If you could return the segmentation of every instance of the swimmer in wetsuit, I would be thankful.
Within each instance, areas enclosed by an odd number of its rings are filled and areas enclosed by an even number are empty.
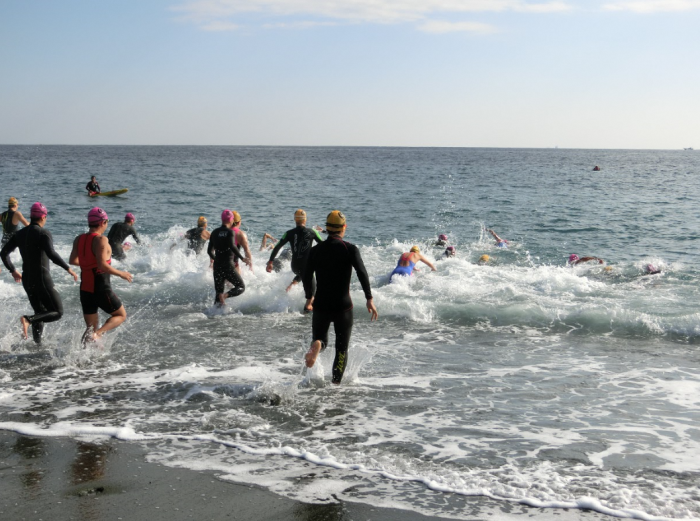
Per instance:
[[[420,261],[424,263],[430,267],[432,271],[436,271],[435,266],[426,258],[421,254],[418,246],[413,246],[410,251],[402,254],[398,262],[396,267],[390,275],[390,283],[395,275],[404,276],[411,276],[414,270],[419,271],[415,266],[416,263]]]
[[[322,239],[318,231],[315,229],[306,228],[306,212],[302,209],[298,209],[294,216],[296,227],[286,232],[282,237],[273,250],[271,254],[266,268],[269,273],[273,270],[275,258],[280,249],[289,242],[292,253],[292,258],[291,267],[295,277],[286,289],[287,293],[295,285],[301,282],[303,273],[307,263],[308,257],[314,242],[321,243]],[[310,292],[315,293],[315,283],[312,279],[312,288]]]
[[[127,317],[126,311],[121,301],[111,288],[110,276],[115,275],[131,283],[134,278],[130,273],[118,270],[111,266],[111,249],[108,239],[103,235],[108,225],[108,217],[105,211],[98,207],[93,207],[88,214],[88,220],[89,232],[75,238],[69,260],[70,264],[81,266],[80,300],[83,312],[86,329],[83,335],[83,344],[96,340],[108,331],[117,327],[123,323]],[[111,315],[109,319],[99,328],[98,308]]]
[[[198,220],[197,227],[189,230],[184,234],[184,238],[188,240],[188,246],[189,250],[193,251],[198,255],[204,248],[206,242],[210,239],[211,235],[207,228],[208,221],[204,216],[200,216]]]
[[[46,206],[37,202],[32,205],[30,214],[31,218],[31,224],[14,234],[0,252],[0,256],[5,266],[12,274],[15,281],[22,283],[35,314],[31,316],[22,316],[20,320],[23,330],[23,338],[27,339],[29,326],[32,327],[33,338],[37,345],[41,343],[45,323],[59,320],[63,314],[62,300],[55,289],[50,273],[50,267],[49,260],[63,268],[77,280],[77,275],[54,250],[51,232],[45,229],[47,214]],[[10,254],[18,247],[23,260],[22,275],[17,271],[10,259]]]
[[[101,193],[100,185],[97,181],[95,176],[92,176],[90,182],[86,185],[86,189],[90,195],[96,193]]]
[[[499,237],[492,229],[488,229],[489,233],[493,236],[496,242],[496,246],[500,248],[508,248],[509,241],[506,240]]]
[[[348,360],[348,349],[353,323],[353,306],[349,291],[353,267],[365,294],[367,308],[373,321],[377,319],[378,313],[373,301],[369,278],[357,247],[343,240],[346,229],[346,220],[344,215],[337,210],[328,214],[326,226],[328,238],[311,249],[303,277],[306,300],[305,311],[313,311],[312,326],[313,339],[310,347],[305,356],[305,363],[308,368],[313,367],[320,352],[328,344],[328,331],[332,322],[334,326],[335,336],[335,356],[332,368],[332,383],[340,385]],[[317,289],[315,295],[312,291],[314,274],[317,281]]]
[[[18,209],[18,200],[14,197],[10,197],[8,203],[8,210],[4,212],[0,215],[0,219],[2,223],[2,228],[3,234],[0,243],[0,248],[4,246],[17,231],[20,221],[25,227],[30,224]]]
[[[135,221],[135,216],[131,213],[127,213],[124,222],[115,223],[110,230],[107,238],[112,251],[112,257],[117,260],[122,260],[126,259],[125,249],[130,249],[130,246],[124,247],[123,244],[124,240],[129,236],[133,236],[133,237],[137,244],[140,244],[140,239],[133,225]]]
[[[250,266],[252,263],[250,258],[242,256],[235,242],[236,235],[233,229],[234,219],[234,213],[230,210],[224,210],[221,215],[222,225],[211,232],[211,236],[207,250],[209,256],[213,261],[215,292],[216,290],[215,305],[224,306],[227,298],[238,296],[245,291],[245,285],[234,263],[239,259]],[[233,288],[226,293],[224,291],[226,280],[233,284]]]
[[[599,264],[604,264],[604,260],[597,257],[591,256],[581,258],[575,254],[571,254],[568,260],[568,264],[572,266],[584,263],[593,261]]]

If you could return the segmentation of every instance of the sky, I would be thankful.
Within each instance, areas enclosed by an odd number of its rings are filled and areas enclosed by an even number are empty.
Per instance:
[[[103,0],[0,0],[0,144],[360,146],[498,147],[676,149],[700,146],[700,0]]]

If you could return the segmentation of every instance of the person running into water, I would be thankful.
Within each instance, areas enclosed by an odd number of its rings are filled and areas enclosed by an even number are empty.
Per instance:
[[[211,238],[211,233],[207,230],[208,222],[204,216],[200,216],[197,223],[197,227],[189,230],[184,234],[184,239],[188,240],[188,246],[189,250],[194,251],[197,255],[201,253],[206,243]]]
[[[276,255],[285,244],[289,243],[291,248],[292,254],[291,269],[296,276],[286,289],[287,293],[295,285],[301,282],[303,273],[306,266],[309,255],[314,242],[321,243],[323,240],[317,230],[306,227],[306,212],[302,209],[298,209],[294,215],[296,227],[284,233],[284,234],[271,253],[270,258],[267,264],[267,271],[272,272]],[[312,285],[311,292],[315,294],[315,283],[312,279]]]
[[[33,338],[37,345],[41,343],[45,323],[59,320],[63,314],[62,300],[55,289],[50,273],[50,267],[49,260],[66,270],[77,281],[77,275],[70,267],[55,251],[53,247],[52,235],[45,227],[47,216],[47,209],[43,204],[37,202],[32,205],[30,213],[31,221],[29,225],[14,234],[0,252],[0,258],[17,283],[21,281],[35,314],[31,316],[21,316],[21,320],[23,338],[27,339],[29,326],[31,326]],[[10,259],[10,254],[17,248],[19,248],[23,262],[22,275],[17,271]]]
[[[4,212],[0,215],[2,226],[3,235],[0,244],[0,248],[4,246],[17,231],[20,221],[25,227],[30,224],[18,209],[18,200],[14,197],[10,197],[8,201],[8,210]]]
[[[90,182],[86,185],[86,189],[90,195],[97,193],[101,193],[100,185],[99,184],[95,176],[92,176]]]
[[[591,256],[581,258],[575,254],[571,254],[568,259],[568,264],[572,266],[584,263],[593,261],[599,264],[604,264],[604,260],[597,257]]]
[[[88,220],[89,232],[75,238],[69,260],[70,264],[80,266],[81,270],[80,298],[86,329],[83,335],[83,344],[96,340],[108,331],[117,327],[123,323],[127,317],[126,311],[121,301],[111,288],[111,275],[115,275],[131,283],[134,277],[126,271],[121,271],[111,266],[111,259],[112,249],[107,238],[103,235],[108,225],[108,217],[105,211],[98,207],[93,207],[88,214]],[[99,328],[98,308],[112,316]]]
[[[251,258],[242,256],[235,242],[236,235],[233,229],[234,219],[234,212],[228,209],[223,211],[221,216],[222,224],[218,229],[212,230],[207,252],[213,262],[215,291],[216,292],[215,305],[224,306],[227,298],[238,296],[245,291],[245,285],[236,267],[238,259],[251,266]],[[233,284],[233,288],[226,293],[224,291],[226,280]]]
[[[107,236],[112,252],[112,256],[114,259],[122,261],[126,258],[125,250],[129,250],[132,246],[130,245],[123,246],[123,241],[128,237],[132,235],[137,244],[140,244],[140,239],[133,225],[135,221],[135,216],[131,213],[127,213],[124,222],[120,222],[113,224]]]
[[[496,242],[496,246],[500,248],[507,248],[509,243],[510,242],[506,240],[499,237],[492,229],[488,229],[488,231],[494,238]]]
[[[373,301],[369,279],[357,246],[343,240],[346,229],[346,218],[340,211],[335,210],[328,215],[326,225],[328,236],[326,240],[312,248],[303,275],[303,284],[306,298],[305,311],[313,311],[312,324],[312,342],[305,356],[305,365],[309,368],[313,367],[320,352],[327,346],[329,326],[333,322],[335,334],[335,356],[332,368],[332,383],[340,385],[348,360],[348,350],[353,324],[353,306],[349,291],[353,267],[365,294],[366,306],[373,322],[377,319],[378,313]],[[317,283],[316,293],[312,292],[314,275]]]
[[[390,275],[390,283],[395,275],[404,276],[411,276],[414,270],[419,271],[415,266],[417,262],[421,261],[430,267],[432,271],[436,271],[435,266],[425,257],[420,252],[419,247],[414,245],[410,250],[410,252],[406,252],[401,255],[396,267]]]
[[[246,233],[240,230],[241,218],[240,214],[236,211],[232,211],[234,221],[231,229],[235,234],[235,244],[239,249],[242,248],[245,254],[246,263],[251,271],[253,271],[252,262],[252,256]],[[234,263],[236,271],[240,274],[240,269],[237,257]]]

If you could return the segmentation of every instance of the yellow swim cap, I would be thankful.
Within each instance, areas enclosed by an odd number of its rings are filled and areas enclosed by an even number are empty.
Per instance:
[[[10,197],[8,201],[8,208],[18,206],[18,200],[14,197]]]
[[[326,226],[327,231],[340,231],[346,224],[346,219],[342,212],[335,210],[327,215]]]
[[[234,224],[237,224],[241,222],[241,218],[240,214],[236,211],[233,211],[233,220]]]
[[[613,267],[611,266],[606,266],[604,269],[604,271],[608,272],[613,270]]]
[[[202,226],[208,223],[207,219],[204,216],[200,216],[197,222],[198,226]]]
[[[420,253],[420,250],[418,246],[414,245],[410,250],[410,252],[413,252]]]
[[[483,263],[487,263],[490,259],[489,255],[484,254],[479,258],[479,262]]]
[[[306,212],[302,209],[298,209],[295,213],[294,218],[296,223],[297,222],[302,222],[306,221]]]

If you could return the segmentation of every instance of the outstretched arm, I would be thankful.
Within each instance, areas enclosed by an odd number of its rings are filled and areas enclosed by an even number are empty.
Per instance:
[[[94,251],[97,263],[97,267],[100,271],[117,276],[131,283],[134,277],[129,273],[125,271],[118,270],[108,263],[112,253],[112,249],[107,238],[101,236],[95,238],[93,241],[93,251]]]
[[[505,243],[509,242],[499,237],[492,229],[488,229],[488,230],[490,233],[498,243],[503,242],[507,242]]]
[[[60,256],[53,248],[52,236],[47,230],[41,237],[42,245],[41,243],[42,248],[50,260],[55,264],[61,267],[66,270],[77,282],[78,276],[72,269]]]
[[[29,221],[21,214],[22,213],[18,211],[14,213],[13,220],[13,224],[18,224],[16,223],[21,222],[25,227],[29,225]],[[17,219],[17,222],[15,222],[14,223],[15,219]]]
[[[275,246],[272,251],[269,259],[267,263],[266,270],[270,274],[273,270],[273,262],[276,256],[283,246],[287,244],[289,240],[286,232]]]
[[[267,246],[267,241],[269,240],[273,243],[277,242],[277,240],[273,237],[267,233],[265,233],[262,239],[262,240],[259,251],[263,251]]]
[[[600,264],[604,264],[604,260],[597,257],[591,256],[587,257],[584,257],[577,260],[572,264],[577,265],[581,263],[592,261],[596,261]]]
[[[419,254],[420,256],[419,260],[421,261],[430,267],[432,271],[436,271],[436,270],[435,266],[424,256],[425,255]]]

